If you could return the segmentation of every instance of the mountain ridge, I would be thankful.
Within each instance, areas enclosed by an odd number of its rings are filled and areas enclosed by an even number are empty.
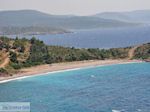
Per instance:
[[[108,12],[98,13],[92,16],[108,19],[111,19],[123,21],[130,22],[135,22],[146,23],[150,23],[150,10],[146,9],[148,10],[137,10],[133,11],[119,12]]]
[[[30,26],[30,32],[41,33],[53,33],[53,32],[57,33],[61,32],[62,33],[69,32],[73,30],[90,29],[101,28],[120,27],[134,26],[140,24],[138,23],[134,23],[130,21],[124,21],[110,18],[106,18],[94,16],[84,16],[66,15],[53,15],[49,14],[34,10],[16,10],[12,11],[0,11],[0,33],[3,34],[12,34],[9,32],[13,32],[17,34],[22,32],[22,29],[25,29],[24,31],[28,31],[24,27],[29,28]],[[41,30],[44,26],[44,29],[52,29],[52,31],[49,31]],[[28,34],[29,32],[29,31],[27,32],[23,32]],[[14,29],[15,27],[17,30],[17,31]],[[40,26],[42,28],[39,28]],[[38,28],[36,28],[37,26]]]

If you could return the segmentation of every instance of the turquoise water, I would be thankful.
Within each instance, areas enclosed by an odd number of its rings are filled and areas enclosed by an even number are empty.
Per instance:
[[[110,66],[96,67],[77,70],[65,72],[57,73],[53,73],[49,75],[39,76],[13,81],[6,83],[0,84],[0,102],[9,102],[7,101],[14,102],[18,101],[25,102],[31,102],[31,112],[112,112],[112,110],[116,110],[116,112],[150,112],[150,63],[135,63],[133,64],[112,65]]]

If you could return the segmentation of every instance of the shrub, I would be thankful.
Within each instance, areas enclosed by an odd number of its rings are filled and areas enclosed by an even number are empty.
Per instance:
[[[11,63],[11,66],[15,69],[21,69],[22,68],[22,64],[18,63]]]
[[[11,62],[18,63],[17,58],[17,54],[14,52],[10,52],[10,58]]]
[[[7,70],[3,68],[0,68],[0,73],[7,73]]]

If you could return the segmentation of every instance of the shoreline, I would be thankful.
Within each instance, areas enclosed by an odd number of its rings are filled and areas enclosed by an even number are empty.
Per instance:
[[[4,83],[16,80],[23,79],[27,78],[32,77],[38,76],[51,74],[54,73],[58,73],[70,71],[76,70],[89,68],[98,67],[113,65],[122,64],[139,63],[144,62],[140,60],[89,60],[87,61],[81,61],[71,62],[59,63],[48,65],[49,64],[45,65],[41,65],[33,67],[21,69],[20,71],[21,72],[13,75],[14,76],[0,77],[0,84],[3,83]]]

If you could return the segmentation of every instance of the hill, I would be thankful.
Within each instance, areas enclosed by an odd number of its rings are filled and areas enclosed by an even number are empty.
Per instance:
[[[108,12],[100,13],[93,16],[107,19],[119,20],[122,21],[130,22],[145,23],[150,23],[150,10],[136,10],[138,11],[124,12]]]
[[[24,38],[22,39],[15,38],[17,39],[12,39],[5,37],[0,37],[0,68],[0,74],[11,74],[17,72],[19,68],[20,69],[25,67],[29,67],[38,65],[43,64],[47,64],[65,62],[77,61],[90,60],[97,60],[116,59],[142,59],[147,60],[145,59],[150,59],[150,43],[146,44],[136,47],[119,48],[107,49],[82,49],[70,48],[55,46],[48,46],[43,43],[43,41],[37,40],[34,37],[30,40]]]
[[[18,28],[18,30],[22,28],[31,27],[40,27],[44,28],[54,29],[57,31],[62,31],[62,29],[67,31],[81,29],[90,29],[95,28],[114,27],[119,27],[130,26],[135,25],[135,24],[127,22],[117,21],[119,20],[105,19],[93,16],[80,16],[62,15],[51,15],[43,13],[38,11],[32,10],[20,10],[18,11],[1,11],[0,14],[0,27],[1,33],[9,33],[8,30],[9,29],[15,29],[12,27]],[[40,32],[42,30],[37,30],[37,32]],[[31,31],[32,33],[32,30]]]
[[[143,45],[138,47],[135,51],[135,53],[134,58],[139,59],[149,60],[150,62],[150,43],[146,43],[148,44],[143,44]]]

